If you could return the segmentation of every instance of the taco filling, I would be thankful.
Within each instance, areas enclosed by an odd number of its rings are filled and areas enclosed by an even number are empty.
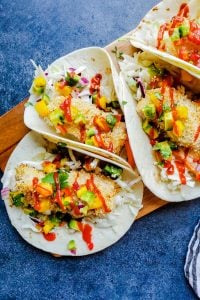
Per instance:
[[[70,149],[68,156],[66,152],[66,148],[58,147],[59,153],[51,159],[38,164],[25,162],[18,165],[15,170],[15,183],[10,192],[9,197],[11,205],[23,210],[25,214],[29,215],[34,224],[36,230],[42,234],[47,241],[55,241],[56,235],[55,229],[64,226],[69,229],[72,229],[81,233],[83,239],[86,243],[89,250],[92,250],[94,246],[92,238],[93,227],[91,224],[95,223],[97,219],[103,219],[110,213],[114,211],[116,207],[121,205],[125,202],[130,203],[136,198],[132,193],[131,186],[133,183],[128,184],[121,179],[123,171],[121,168],[107,163],[94,158],[74,153]],[[69,250],[75,250],[76,246],[74,240],[69,242]],[[139,182],[139,178],[134,182]]]
[[[200,68],[200,26],[199,19],[193,19],[189,18],[190,9],[188,4],[184,3],[180,6],[177,15],[173,16],[170,21],[163,24],[159,27],[157,38],[157,50],[165,51],[179,58],[196,66]]]
[[[119,154],[127,137],[124,121],[122,119],[122,113],[115,95],[107,95],[106,87],[101,83],[106,81],[106,74],[98,73],[91,77],[87,76],[87,68],[83,66],[79,68],[70,68],[66,69],[64,66],[58,70],[50,69],[45,72],[39,67],[36,66],[36,76],[33,81],[30,93],[35,96],[36,101],[34,105],[35,109],[41,118],[42,118],[51,126],[55,128],[56,132],[67,138],[89,145],[101,148],[116,154]],[[108,70],[106,72],[112,72]]]
[[[136,53],[134,57],[124,56],[124,61],[120,63],[121,68],[126,78],[126,80],[135,98],[138,102],[136,109],[142,120],[142,127],[144,131],[148,136],[156,161],[155,163],[160,170],[160,174],[161,180],[167,183],[169,188],[175,190],[182,185],[187,185],[191,187],[195,186],[195,181],[200,181],[200,107],[198,99],[198,95],[194,95],[191,91],[187,90],[180,82],[180,77],[175,74],[171,75],[169,71],[171,65],[167,65],[167,69],[163,67],[163,62],[149,60],[148,54],[144,53]],[[173,66],[171,71],[175,70]]]

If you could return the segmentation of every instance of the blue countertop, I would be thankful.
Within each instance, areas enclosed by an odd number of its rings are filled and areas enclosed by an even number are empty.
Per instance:
[[[57,259],[25,243],[10,224],[3,201],[0,201],[0,300],[13,299],[23,300],[28,299],[71,299],[139,299],[143,300],[152,299],[156,300],[175,299],[196,299],[185,278],[183,268],[188,244],[200,214],[200,206],[198,200],[188,202],[168,205],[135,222],[127,234],[117,243],[111,247],[99,253],[84,258],[61,258]],[[4,113],[14,106],[27,96],[33,73],[33,69],[30,62],[31,58],[45,67],[55,59],[76,49],[93,45],[104,46],[134,28],[144,15],[158,1],[152,0],[131,1],[123,0],[119,1],[113,0],[90,1],[76,0],[72,1],[62,0],[22,0],[14,1],[0,0],[0,26],[1,30],[0,53],[0,104],[0,114]]]

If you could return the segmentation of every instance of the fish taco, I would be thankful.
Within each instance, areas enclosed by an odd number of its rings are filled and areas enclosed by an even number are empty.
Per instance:
[[[200,1],[198,0],[185,1],[179,0],[174,2],[170,0],[164,0],[150,10],[138,26],[131,36],[131,42],[134,46],[153,53],[159,56],[163,59],[175,65],[184,69],[200,79],[200,25],[199,21],[200,15]]]
[[[194,199],[200,195],[200,117],[199,85],[193,87],[194,82],[199,80],[197,79],[191,80],[191,75],[180,69],[167,63],[148,53],[144,52],[135,52],[133,56],[124,55],[124,60],[120,62],[121,74],[121,79],[124,91],[124,98],[128,101],[124,107],[124,111],[130,143],[135,157],[136,164],[146,186],[155,194],[162,199],[170,201],[180,201]]]
[[[125,234],[133,222],[141,206],[143,187],[139,176],[131,170],[121,168],[105,160],[99,159],[65,147],[48,142],[34,132],[30,132],[19,144],[9,160],[2,180],[3,184],[2,197],[4,199],[7,211],[12,224],[26,241],[32,245],[45,251],[59,255],[87,255],[101,250],[113,244]],[[26,149],[32,149],[31,153]]]
[[[122,111],[120,107],[119,98],[115,90],[113,81],[112,64],[106,51],[100,48],[91,47],[75,51],[55,61],[44,71],[33,62],[35,66],[35,76],[30,91],[30,97],[25,111],[24,120],[26,125],[33,130],[55,140],[65,142],[69,145],[87,150],[122,163],[128,167],[128,162],[122,158],[124,147],[128,143],[126,129]]]

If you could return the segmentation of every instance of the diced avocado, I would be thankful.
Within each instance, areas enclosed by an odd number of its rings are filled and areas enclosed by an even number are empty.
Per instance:
[[[149,124],[149,123],[147,119],[145,119],[142,124],[142,127],[145,133],[149,134],[151,129],[153,128],[153,126]]]
[[[24,198],[25,200],[24,195],[23,193],[17,193],[17,195],[14,191],[14,193],[11,193],[11,197],[14,205],[17,207],[22,206],[24,203]]]
[[[177,150],[178,149],[178,145],[171,141],[167,142],[169,143],[171,149],[173,150]]]
[[[88,210],[88,206],[84,206],[83,208],[80,208],[80,212],[85,216],[87,215]]]
[[[122,172],[122,168],[109,164],[106,164],[106,165],[103,169],[104,174],[109,175],[111,178],[116,179],[121,176]]]
[[[173,119],[173,115],[171,111],[169,112],[165,112],[164,115],[164,127],[165,131],[168,131],[173,129],[173,124],[174,120]]]
[[[171,158],[172,153],[169,143],[166,141],[162,141],[164,142],[160,142],[156,143],[153,147],[153,150],[157,150],[161,152],[160,153],[164,160],[165,158],[166,160]]]
[[[156,108],[154,104],[149,104],[145,106],[144,107],[142,110],[144,114],[145,118],[152,120],[155,119],[156,115]]]
[[[89,191],[85,191],[80,197],[81,200],[87,202],[88,204],[92,203],[95,198],[95,194],[93,192]]]
[[[85,124],[86,122],[85,116],[81,114],[78,114],[77,118],[76,116],[74,122],[76,124]]]
[[[94,146],[94,143],[92,139],[90,138],[85,140],[85,144],[89,145]]]
[[[93,136],[97,133],[96,132],[95,128],[90,128],[87,132],[86,134],[88,138],[89,137]]]
[[[142,127],[145,133],[152,139],[156,139],[159,135],[159,134],[158,130],[151,125],[149,123],[147,119],[142,123]]]
[[[67,172],[63,171],[59,171],[59,178],[60,188],[63,189],[67,187],[68,187],[68,180],[69,174]]]
[[[67,197],[62,197],[62,202],[64,206],[66,206],[70,205],[71,202],[72,204],[72,197],[70,196],[65,196]]]
[[[54,173],[49,173],[44,177],[43,177],[41,181],[44,183],[48,183],[53,184],[55,183],[54,178]]]
[[[55,125],[55,126],[59,124],[61,125],[64,124],[64,112],[59,108],[56,109],[49,114],[49,118],[53,125]]]
[[[165,103],[164,102],[162,109],[164,112],[169,111],[171,110],[169,105]]]
[[[171,39],[174,43],[174,41],[178,41],[181,37],[180,35],[179,28],[175,28],[171,36]]]
[[[95,104],[96,104],[96,102],[98,98],[97,92],[96,94],[95,92],[92,96],[92,103]]]
[[[164,69],[163,69],[156,67],[154,63],[152,64],[148,67],[148,71],[152,78],[154,76],[160,76],[161,78],[164,74]]]
[[[71,229],[73,229],[77,231],[80,231],[78,224],[78,221],[77,221],[73,219],[71,219],[68,224],[68,227]]]
[[[55,216],[54,216],[50,217],[50,219],[51,223],[55,226],[58,226],[60,224],[61,220]]]
[[[114,100],[116,101],[111,101],[111,103],[110,103],[113,108],[120,108],[120,105],[118,100]]]
[[[68,72],[67,73],[67,74],[65,78],[65,81],[66,79],[68,85],[72,87],[73,86],[74,86],[79,82],[80,78],[80,76],[74,73],[72,74]]]
[[[69,250],[76,250],[76,244],[74,240],[70,240],[68,243],[67,248]]]
[[[106,121],[111,128],[113,128],[115,125],[117,121],[116,117],[112,114],[110,114],[106,116]]]
[[[47,94],[43,94],[42,99],[43,100],[44,100],[46,104],[49,104],[50,98]]]
[[[33,217],[36,216],[37,212],[33,209],[29,208],[24,208],[23,210],[25,214],[29,215]]]
[[[180,26],[179,29],[179,33],[181,38],[187,36],[188,35],[190,31],[190,27],[186,24],[184,24]]]

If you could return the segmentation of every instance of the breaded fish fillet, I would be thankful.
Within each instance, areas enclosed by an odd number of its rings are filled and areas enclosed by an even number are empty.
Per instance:
[[[16,183],[14,192],[19,192],[24,194],[26,204],[34,208],[34,200],[32,195],[33,189],[33,184],[32,182],[34,177],[37,177],[39,181],[46,175],[43,171],[36,169],[35,167],[24,164],[20,164],[16,169]],[[113,198],[120,190],[120,188],[115,181],[103,175],[99,174],[93,174],[93,181],[96,187],[104,198],[107,207],[112,211],[114,207]],[[79,170],[73,170],[68,172],[68,186],[73,189],[73,184],[76,180],[79,186],[85,185],[87,181],[91,178],[91,174],[83,170],[77,171]],[[102,208],[97,208],[99,209],[94,209],[88,212],[88,216],[103,216],[105,213]],[[59,206],[55,204],[54,200],[53,195],[47,198],[51,201],[50,212],[54,213],[60,210]],[[78,199],[75,192],[73,195],[73,200],[78,202]],[[70,206],[65,209],[67,213],[71,214],[71,210]]]
[[[89,129],[94,127],[94,116],[100,116],[106,119],[106,116],[110,115],[110,113],[97,108],[95,104],[89,103],[78,98],[71,98],[71,106],[76,108],[79,114],[80,113],[84,116],[85,120],[85,131],[89,130]],[[119,154],[124,144],[127,137],[125,122],[117,122],[113,128],[113,129],[108,132],[101,132],[101,138],[108,149],[111,142],[113,145],[113,153]],[[81,141],[81,134],[80,125],[70,121],[67,125],[67,135],[74,140]],[[58,96],[53,98],[48,105],[48,108],[51,112],[58,108],[65,99],[66,98],[62,96]],[[53,125],[47,116],[45,119],[49,125],[53,126]]]
[[[200,103],[191,101],[185,92],[184,88],[180,87],[177,89],[173,88],[166,88],[163,96],[163,104],[171,108],[171,102],[170,89],[173,91],[173,99],[175,107],[178,106],[182,106],[187,107],[188,113],[188,117],[184,121],[184,127],[183,134],[180,136],[171,135],[171,131],[165,131],[172,141],[176,142],[178,145],[192,148],[197,151],[200,151],[200,133],[196,139],[195,137],[199,129],[200,123]],[[137,111],[142,118],[142,119],[146,119],[145,118],[143,110],[146,105],[152,104],[152,99],[151,97],[152,93],[161,93],[161,88],[146,91],[146,96],[142,100],[138,102],[137,107]],[[157,125],[159,126],[162,124],[158,122]]]

